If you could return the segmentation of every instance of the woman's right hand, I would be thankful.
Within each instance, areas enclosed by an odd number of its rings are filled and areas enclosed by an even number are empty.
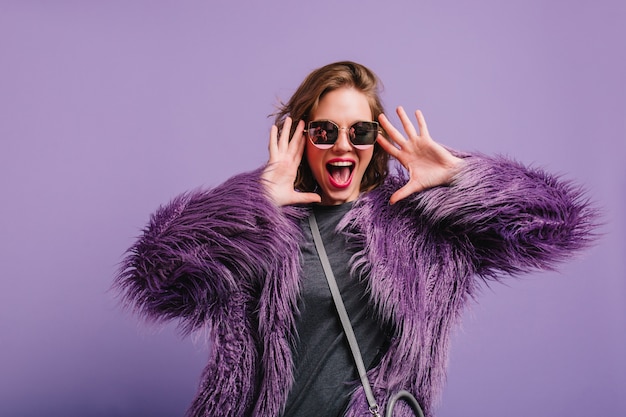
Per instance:
[[[305,146],[304,129],[304,121],[300,120],[290,141],[289,135],[293,119],[287,117],[284,123],[282,131],[279,138],[277,125],[273,125],[270,132],[269,153],[269,161],[261,176],[268,194],[275,204],[280,206],[321,202],[321,197],[317,194],[313,193],[299,192],[294,189],[294,184]]]

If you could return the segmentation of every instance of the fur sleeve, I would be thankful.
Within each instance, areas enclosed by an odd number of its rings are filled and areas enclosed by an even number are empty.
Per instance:
[[[276,248],[284,247],[284,236],[293,235],[279,209],[266,197],[259,179],[260,171],[234,177],[214,189],[190,192],[177,197],[154,213],[139,239],[128,251],[114,282],[124,301],[149,321],[160,321],[180,317],[182,330],[186,333],[197,328],[213,315],[217,314],[235,298],[240,299],[239,293],[250,294],[258,278],[264,276],[276,261]]]
[[[417,206],[430,223],[436,224],[441,231],[460,245],[473,261],[477,273],[485,277],[496,275],[500,272],[515,273],[536,269],[551,269],[559,262],[588,245],[594,238],[593,232],[598,212],[591,206],[582,189],[570,182],[564,181],[539,169],[531,169],[503,157],[489,157],[474,155],[466,158],[463,167],[448,187],[440,187],[415,195]]]

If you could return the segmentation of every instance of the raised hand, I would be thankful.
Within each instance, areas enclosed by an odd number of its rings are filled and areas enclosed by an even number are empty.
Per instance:
[[[409,179],[407,183],[393,194],[390,199],[391,205],[403,199],[414,193],[437,186],[449,184],[452,178],[462,163],[462,159],[456,157],[446,149],[431,138],[423,114],[418,109],[415,113],[419,132],[417,131],[402,107],[398,107],[397,112],[406,133],[407,138],[391,124],[384,114],[379,115],[379,121],[389,136],[391,142],[380,136],[377,141],[385,151],[398,160],[407,170],[409,174]]]
[[[292,124],[291,118],[287,116],[279,138],[277,126],[273,125],[270,132],[269,151],[269,161],[261,176],[267,191],[272,200],[279,206],[320,202],[321,198],[318,194],[312,193],[299,192],[294,189],[294,183],[305,146],[305,139],[303,135],[304,123],[301,119],[298,124],[293,136],[290,141],[289,135]]]

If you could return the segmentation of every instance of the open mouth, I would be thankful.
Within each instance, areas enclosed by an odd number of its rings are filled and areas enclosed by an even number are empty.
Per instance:
[[[350,161],[333,161],[326,164],[326,168],[328,172],[331,183],[336,187],[343,188],[349,186],[352,178],[352,174],[355,166],[354,162]]]

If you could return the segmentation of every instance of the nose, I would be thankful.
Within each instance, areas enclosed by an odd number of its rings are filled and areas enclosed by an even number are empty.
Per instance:
[[[352,150],[352,146],[349,137],[349,127],[339,128],[338,136],[337,140],[333,146],[333,149],[340,152],[348,152]]]

